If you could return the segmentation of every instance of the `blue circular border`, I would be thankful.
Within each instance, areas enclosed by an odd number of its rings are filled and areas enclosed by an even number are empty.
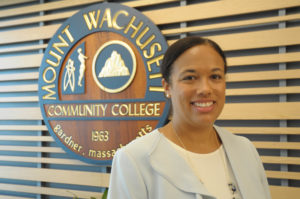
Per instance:
[[[96,160],[83,157],[71,150],[62,143],[53,131],[49,123],[52,119],[47,118],[46,114],[44,111],[44,105],[56,103],[76,103],[76,101],[60,101],[58,94],[58,76],[54,82],[56,94],[55,93],[56,100],[46,100],[42,98],[45,93],[42,89],[42,87],[48,84],[43,81],[43,73],[48,65],[46,61],[50,57],[49,54],[52,49],[52,44],[59,42],[58,36],[68,25],[70,33],[72,32],[74,38],[76,38],[72,45],[68,47],[64,47],[64,55],[66,55],[76,43],[88,35],[97,32],[114,32],[122,35],[132,42],[136,47],[143,58],[145,68],[147,64],[146,60],[143,56],[142,50],[136,46],[134,38],[129,37],[121,31],[120,31],[104,26],[100,29],[96,28],[92,30],[88,30],[88,28],[81,28],[78,24],[84,25],[85,23],[83,18],[83,14],[100,9],[102,11],[107,8],[111,9],[111,14],[120,9],[127,11],[130,15],[135,16],[150,28],[152,34],[155,34],[156,38],[155,41],[159,41],[162,46],[161,52],[157,56],[164,54],[168,47],[168,45],[164,37],[156,25],[149,19],[137,10],[136,9],[119,4],[113,3],[105,3],[94,4],[81,10],[65,21],[56,32],[48,44],[48,46],[45,51],[39,71],[38,89],[39,99],[39,103],[44,121],[50,133],[57,143],[69,154],[75,158],[87,163],[103,165],[111,165],[112,160]],[[147,83],[145,97],[142,99],[135,99],[113,100],[112,101],[102,100],[96,101],[101,103],[110,102],[132,102],[143,101],[147,102],[166,101],[163,113],[158,121],[156,128],[164,125],[168,118],[170,107],[170,102],[165,100],[164,92],[150,92],[148,88],[151,86],[161,87],[161,78],[157,78],[155,79],[147,79]],[[64,57],[63,56],[60,65],[55,68],[56,74],[59,75],[62,65]],[[160,73],[160,67],[154,67],[151,72],[156,73]],[[146,77],[149,77],[150,73],[146,69]],[[93,102],[93,100],[89,101],[79,101],[82,102]],[[144,118],[140,118],[141,121]]]

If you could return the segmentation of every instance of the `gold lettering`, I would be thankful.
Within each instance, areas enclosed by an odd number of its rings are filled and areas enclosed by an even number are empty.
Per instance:
[[[149,116],[153,115],[154,110],[153,109],[153,104],[148,104],[146,107],[146,115]]]
[[[154,58],[148,61],[147,60],[148,71],[151,72],[152,71],[151,66],[154,62],[158,68],[159,65],[160,67],[160,62],[158,61],[162,60],[164,55],[160,55],[160,56]]]
[[[52,85],[47,85],[42,87],[42,90],[49,92],[47,93],[49,94],[45,94],[43,97],[44,100],[56,100],[56,97],[52,96],[56,94],[56,92],[52,90],[51,89],[55,88],[55,84],[50,84]]]
[[[161,73],[157,73],[155,74],[151,74],[149,75],[149,79],[161,78],[162,76],[162,74]]]
[[[107,25],[110,29],[112,27],[111,12],[111,11],[108,7],[105,11],[104,16],[102,18],[99,28],[102,28],[104,21],[107,21]]]
[[[52,117],[54,114],[49,110],[52,110],[54,107],[54,105],[50,105],[48,108],[48,112],[47,110],[49,116]]]
[[[92,11],[88,13],[89,15],[89,16],[88,18],[88,15],[86,14],[83,15],[84,19],[89,30],[91,30],[93,25],[94,28],[97,28],[97,26],[100,14],[100,10],[97,10],[97,16],[95,20],[95,11]],[[89,17],[91,17],[90,18],[89,20]]]
[[[145,116],[145,108],[146,104],[145,103],[141,103],[140,106],[140,116]]]
[[[119,115],[116,111],[115,113],[115,108],[120,106],[118,105],[120,104],[114,104],[112,107],[111,111],[113,116],[115,116]]]
[[[64,54],[64,52],[58,47],[68,47],[69,45],[60,34],[58,37],[60,39],[61,43],[54,43],[52,47],[56,49],[59,53]]]
[[[102,103],[100,106],[102,110],[103,114],[104,117],[106,112],[107,106],[107,104],[103,105]]]
[[[67,26],[66,27],[62,32],[62,33],[66,33],[67,36],[70,42],[73,42],[74,40],[73,36],[72,35],[69,30],[69,25]]]
[[[55,69],[51,67],[47,67],[43,72],[43,79],[46,83],[51,84],[49,83],[53,83],[53,81],[54,81],[56,77],[56,73]],[[49,71],[53,72],[52,73],[51,77],[52,76],[53,77],[49,80],[48,78],[47,80],[47,75],[45,74]]]
[[[87,104],[71,105],[73,104],[67,105],[62,105],[56,104],[58,105],[52,105],[48,108],[55,110],[48,115],[53,116],[71,116],[76,117],[101,116],[105,116],[106,108],[107,108],[107,104]],[[100,115],[100,111],[102,111],[102,115]]]
[[[135,21],[136,17],[134,16],[133,16],[127,26],[124,31],[124,32],[126,35],[131,27],[134,31],[131,35],[131,38],[134,38],[135,37],[137,33],[140,29],[142,27],[143,23],[142,21],[137,25],[139,26],[134,26],[133,23]]]
[[[143,52],[144,57],[148,59],[152,58],[155,54],[156,50],[155,51],[156,47],[158,52],[162,50],[162,48],[160,44],[158,43],[153,43],[150,47],[150,54],[147,54],[147,52],[145,49]]]
[[[119,112],[121,116],[124,116],[128,114],[129,109],[127,105],[126,104],[122,104],[119,109]],[[125,112],[122,111],[122,109],[124,106]]]
[[[71,114],[74,116],[78,116],[78,106],[75,106],[75,110],[73,105],[72,107],[71,105]]]
[[[49,54],[53,56],[55,59],[56,57],[56,63],[48,59],[46,61],[47,63],[54,67],[57,67],[59,64],[61,60],[61,56],[51,50],[50,50]]]
[[[137,38],[136,41],[136,43],[140,48],[142,51],[154,38],[155,40],[155,35],[151,35],[144,43],[143,45],[141,42],[141,40],[144,35],[149,31],[149,27],[146,27],[140,34]]]
[[[118,19],[119,15],[124,14],[122,15],[128,16],[128,12],[124,10],[121,10],[117,12],[116,13],[113,18],[112,23],[113,27],[117,30],[120,30],[124,28],[124,26],[119,26],[117,22],[117,17]]]
[[[77,106],[79,107],[79,116],[85,116],[84,110],[80,107],[83,107],[81,105]]]
[[[107,130],[103,130],[97,131],[98,130],[93,130],[92,133],[92,141],[96,141],[105,142],[109,141],[109,132]]]
[[[94,113],[92,109],[91,108],[93,107],[86,104],[84,105],[85,115],[89,115],[87,114],[88,112],[89,114],[90,115],[94,115]]]
[[[154,115],[156,116],[160,116],[159,112],[160,110],[160,103],[154,103]]]
[[[65,106],[62,107],[63,115],[66,116],[71,116],[70,111],[70,106],[65,107]]]
[[[61,116],[62,114],[62,107],[60,106],[55,106],[54,111],[55,116]]]
[[[115,116],[129,116],[133,117],[144,116],[159,116],[160,104],[161,103],[148,103],[150,104],[142,103],[132,103],[128,104],[114,104],[111,109],[112,115]]]
[[[164,92],[164,88],[162,87],[158,87],[150,86],[149,89],[149,91],[158,92]]]

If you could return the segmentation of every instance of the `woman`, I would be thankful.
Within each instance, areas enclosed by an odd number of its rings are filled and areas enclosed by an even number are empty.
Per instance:
[[[234,135],[224,129],[213,125],[223,109],[225,101],[225,87],[226,61],[223,51],[214,41],[197,37],[187,37],[177,41],[166,51],[161,70],[163,78],[162,83],[165,90],[166,97],[170,99],[172,104],[172,120],[163,127],[155,130],[149,134],[132,142],[117,152],[113,161],[108,198],[113,199],[207,199],[231,199],[235,198],[250,199],[271,199],[263,166],[256,150],[248,139]]]

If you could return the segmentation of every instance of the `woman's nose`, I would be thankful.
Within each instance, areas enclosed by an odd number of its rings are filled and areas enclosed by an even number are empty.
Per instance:
[[[208,78],[203,78],[199,80],[197,86],[197,95],[206,96],[211,94],[212,90],[211,84]]]

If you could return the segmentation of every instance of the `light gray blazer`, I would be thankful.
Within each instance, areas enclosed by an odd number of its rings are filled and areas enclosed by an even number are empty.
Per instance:
[[[194,174],[189,166],[173,147],[163,136],[157,129],[147,135],[137,139],[116,152],[113,162],[108,195],[108,199],[214,199]],[[243,199],[269,199],[271,198],[265,172],[259,156],[255,148],[251,142],[244,137],[234,135],[222,128],[214,126],[221,139],[227,156],[235,177],[241,194]]]

